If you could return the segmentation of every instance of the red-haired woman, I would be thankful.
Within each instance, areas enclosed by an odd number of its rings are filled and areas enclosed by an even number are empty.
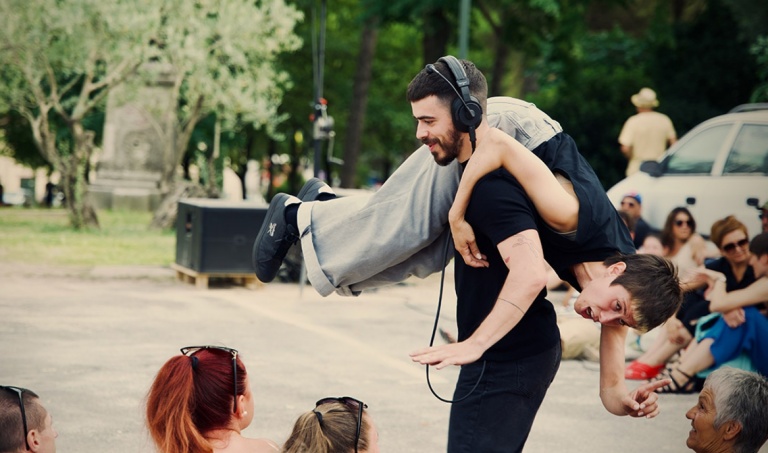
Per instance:
[[[193,346],[181,348],[182,355],[172,357],[160,369],[149,391],[147,399],[147,427],[160,453],[273,453],[279,451],[278,445],[268,439],[252,439],[241,436],[241,430],[249,426],[253,418],[254,404],[246,370],[235,349],[216,346]]]

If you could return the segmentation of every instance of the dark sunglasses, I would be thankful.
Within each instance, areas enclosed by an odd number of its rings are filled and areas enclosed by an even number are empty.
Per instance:
[[[230,353],[232,357],[233,380],[234,384],[234,413],[238,412],[237,411],[238,387],[237,386],[237,359],[238,351],[234,349],[225,347],[205,345],[207,346],[189,346],[181,348],[180,350],[182,354],[191,357],[200,350],[211,349],[224,351]]]
[[[737,246],[743,249],[747,247],[749,243],[749,240],[745,238],[736,242],[729,243],[722,246],[723,251],[727,252],[731,252],[735,250]]]
[[[342,397],[328,397],[320,399],[316,403],[316,407],[317,407],[323,404],[334,403],[339,402],[345,405],[352,413],[357,412],[357,423],[355,439],[355,452],[358,453],[358,445],[361,433],[363,410],[368,407],[366,404],[359,400],[348,396],[344,396]],[[319,420],[322,424],[322,419]]]
[[[31,392],[28,390],[23,388],[12,386],[0,386],[0,389],[3,389],[11,391],[17,394],[22,418],[23,427],[26,450],[30,450],[30,447],[28,443],[27,436],[28,433],[27,420],[23,400],[23,392]]]
[[[675,225],[679,227],[684,226],[682,225],[686,224],[690,227],[692,227],[693,222],[690,220],[675,220]]]

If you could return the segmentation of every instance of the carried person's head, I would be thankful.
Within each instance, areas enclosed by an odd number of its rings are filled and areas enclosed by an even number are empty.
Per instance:
[[[182,354],[171,358],[161,367],[148,393],[146,413],[148,430],[161,453],[211,452],[212,448],[204,435],[208,432],[221,429],[233,429],[238,431],[250,425],[253,418],[253,400],[245,367],[234,349],[216,346],[193,346],[180,349]]]
[[[688,447],[698,453],[712,453],[726,451],[738,453],[757,453],[768,438],[768,382],[766,378],[756,373],[729,367],[722,367],[712,372],[706,379],[696,405],[687,411],[686,416],[691,422],[692,428],[686,441]]]
[[[351,397],[328,397],[318,401],[315,408],[300,415],[295,423],[292,431],[282,450],[283,453],[379,453],[378,434],[363,402]]]
[[[682,293],[676,267],[668,260],[659,256],[648,254],[635,254],[631,255],[617,255],[610,257],[603,262],[605,272],[592,278],[591,282],[585,286],[576,301],[574,309],[583,317],[605,325],[619,325],[631,327],[641,332],[646,332],[660,325],[676,313],[682,302]]]
[[[52,425],[52,417],[41,403],[37,394],[30,390],[19,387],[0,385],[0,453],[34,452],[41,453],[55,453],[56,449],[55,440],[58,434]]]

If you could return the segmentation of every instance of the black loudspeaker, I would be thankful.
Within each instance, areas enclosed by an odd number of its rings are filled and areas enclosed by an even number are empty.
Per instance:
[[[176,228],[177,243],[176,250],[176,264],[201,273],[254,273],[251,256],[253,244],[266,215],[268,206],[249,202],[238,202],[210,199],[183,199],[179,201]]]

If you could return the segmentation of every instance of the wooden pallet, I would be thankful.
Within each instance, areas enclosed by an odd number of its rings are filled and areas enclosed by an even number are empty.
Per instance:
[[[220,278],[231,279],[237,284],[242,285],[250,289],[257,289],[263,286],[263,282],[259,281],[257,277],[252,273],[229,273],[225,272],[213,273],[207,273],[199,272],[173,262],[170,267],[176,271],[176,275],[179,280],[194,284],[199,289],[208,289],[209,278]]]

